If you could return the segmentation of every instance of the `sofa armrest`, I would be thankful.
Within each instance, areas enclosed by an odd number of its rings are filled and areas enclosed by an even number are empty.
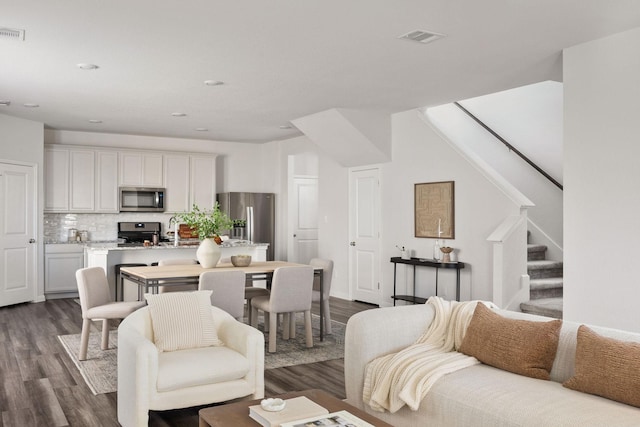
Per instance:
[[[157,381],[158,369],[158,351],[155,345],[144,335],[140,331],[141,322],[145,322],[144,316],[148,316],[147,312],[139,310],[123,320],[118,329],[118,362],[117,366],[118,376],[117,388],[118,394],[118,405],[117,410],[118,420],[123,427],[146,426],[148,422],[149,398]]]
[[[398,351],[415,342],[427,329],[434,317],[435,313],[431,305],[419,304],[375,309],[363,311],[351,317],[347,324],[345,335],[345,358],[344,362],[346,395],[348,403],[363,409],[362,393],[365,370],[367,363],[380,356]]]
[[[251,368],[246,377],[249,382],[254,384],[254,390],[253,399],[264,398],[264,338],[264,334],[258,330],[234,319],[230,316],[220,323],[217,331],[219,339],[229,348],[234,350],[244,355],[250,362]]]

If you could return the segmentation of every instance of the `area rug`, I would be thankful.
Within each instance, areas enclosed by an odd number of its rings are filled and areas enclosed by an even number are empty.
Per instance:
[[[298,317],[295,339],[286,341],[281,339],[282,334],[278,333],[276,353],[268,353],[267,348],[268,335],[265,333],[265,369],[272,369],[281,367],[312,363],[344,357],[344,339],[345,325],[332,320],[332,335],[326,335],[323,341],[319,341],[319,316],[312,314],[312,325],[314,336],[314,348],[306,348],[304,330],[302,318]],[[77,360],[80,343],[80,334],[65,335],[57,336],[61,343],[94,395],[115,392],[117,388],[117,330],[110,330],[109,349],[104,351],[100,349],[101,336],[99,331],[92,331],[89,340],[87,360],[83,361]],[[263,324],[259,323],[258,329],[263,331]]]

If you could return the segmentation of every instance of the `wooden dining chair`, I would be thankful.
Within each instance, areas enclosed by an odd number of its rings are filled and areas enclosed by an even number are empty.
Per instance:
[[[269,327],[269,341],[268,352],[276,352],[276,342],[278,314],[284,314],[283,331],[283,339],[287,339],[291,336],[295,336],[295,313],[303,311],[307,347],[313,347],[313,343],[311,319],[311,303],[314,269],[310,266],[297,266],[293,267],[281,267],[274,270],[269,296],[258,296],[251,299],[252,314],[252,326],[257,327],[258,319],[258,310],[263,310],[265,319],[265,329]]]

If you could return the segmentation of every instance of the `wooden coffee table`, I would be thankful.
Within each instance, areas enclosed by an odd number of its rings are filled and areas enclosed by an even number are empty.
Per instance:
[[[199,427],[225,427],[229,426],[240,427],[255,427],[260,425],[249,417],[249,406],[259,404],[259,400],[244,401],[218,406],[202,409],[199,412]],[[306,397],[327,409],[330,413],[338,411],[345,410],[367,422],[377,427],[394,427],[389,424],[384,422],[349,404],[321,390],[315,389],[296,392],[292,392],[276,396],[283,399],[288,399],[300,396]]]

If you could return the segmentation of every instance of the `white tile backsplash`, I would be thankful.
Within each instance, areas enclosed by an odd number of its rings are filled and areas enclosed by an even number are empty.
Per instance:
[[[107,214],[86,214],[44,213],[44,237],[47,242],[68,241],[68,230],[72,228],[79,230],[87,230],[89,241],[115,241],[117,238],[117,222],[160,222],[163,236],[169,229],[169,221],[172,215],[163,213],[129,213]]]

